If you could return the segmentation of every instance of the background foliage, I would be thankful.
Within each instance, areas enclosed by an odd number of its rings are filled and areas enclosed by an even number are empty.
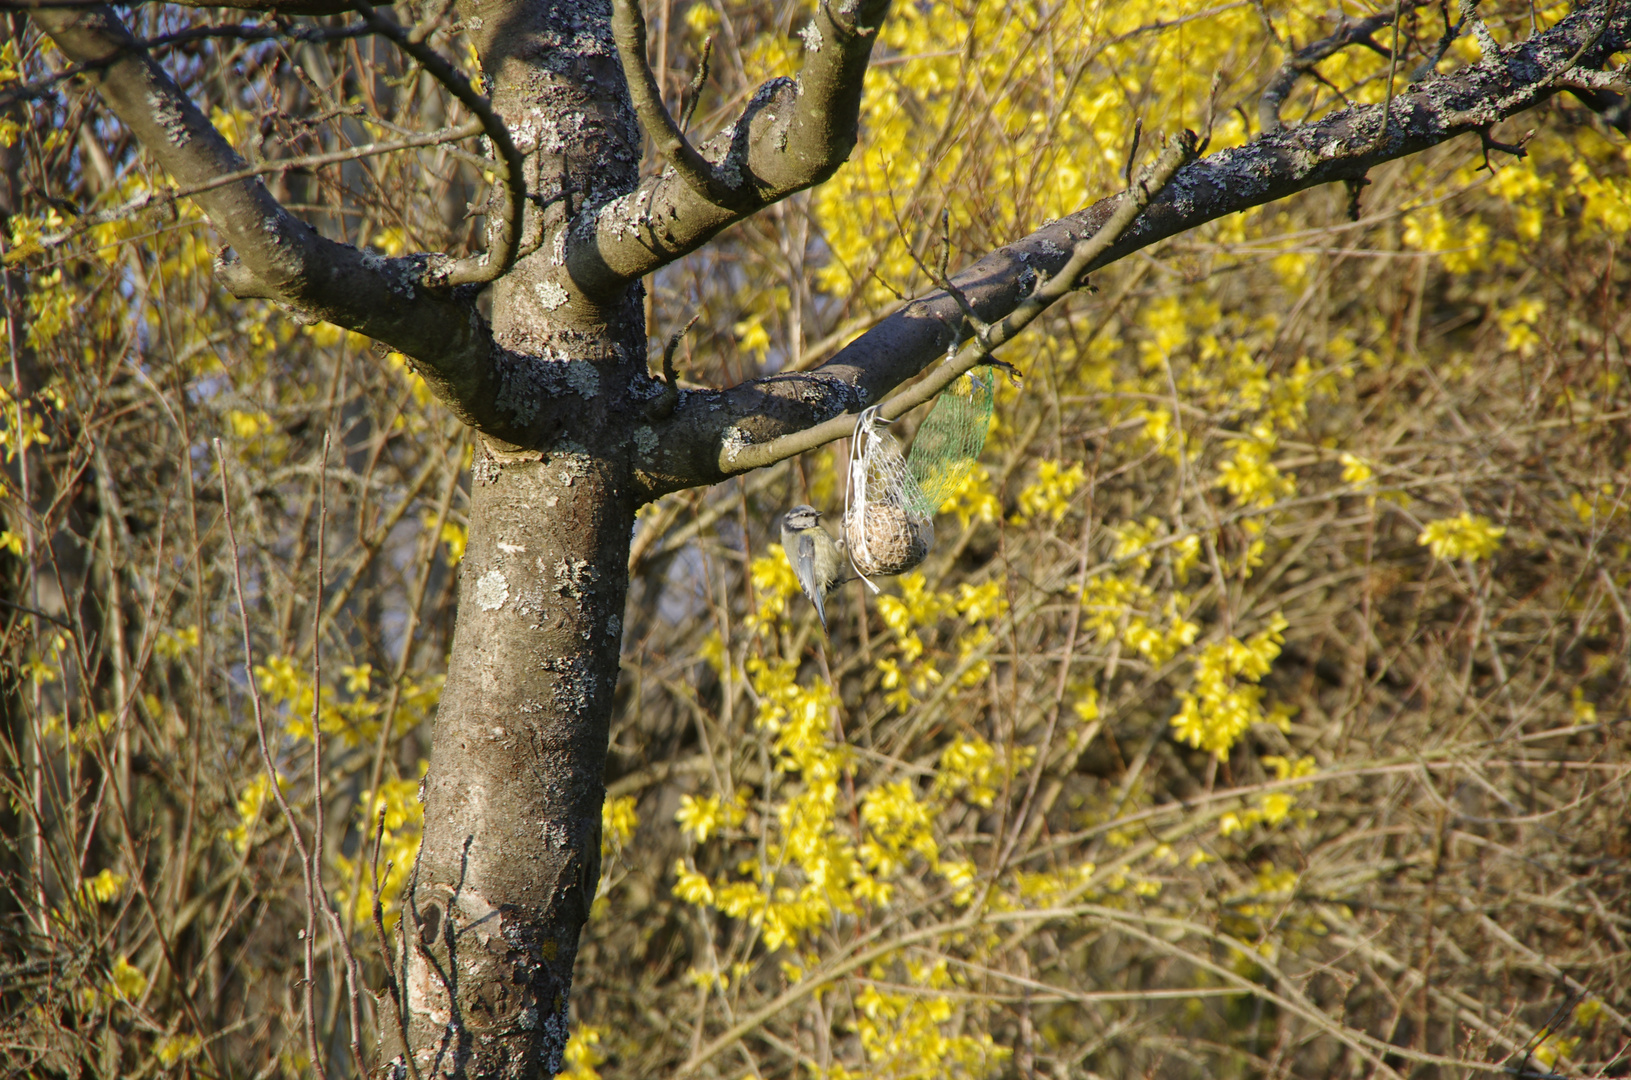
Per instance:
[[[1008,349],[1025,385],[1003,387],[982,467],[945,507],[931,560],[875,599],[849,585],[824,640],[776,545],[774,515],[799,500],[836,510],[844,446],[647,507],[637,529],[609,782],[604,879],[578,968],[573,1076],[879,1076],[1627,1074],[1630,906],[1631,446],[1620,240],[1631,220],[1626,138],[1564,96],[1494,134],[1528,156],[1484,155],[1470,138],[1374,172],[1351,221],[1348,193],[1324,189],[1207,227],[1113,266]],[[211,234],[24,23],[14,20],[0,60],[9,366],[0,380],[6,474],[0,984],[8,1067],[70,1075],[295,1075],[312,1065],[302,1024],[300,860],[258,752],[250,689],[260,692],[281,790],[319,856],[343,926],[316,935],[318,1052],[335,1074],[353,1070],[342,934],[375,991],[418,836],[417,786],[452,630],[470,443],[402,362],[355,337],[227,298],[210,282]],[[771,209],[651,282],[649,326],[661,338],[701,313],[680,359],[687,381],[717,385],[818,362],[928,281],[946,211],[956,265],[1119,187],[1135,117],[1151,132],[1213,122],[1213,147],[1251,138],[1267,73],[1335,24],[1321,7],[1159,4],[902,5],[868,77],[862,146],[833,182]],[[251,161],[273,162],[460,123],[458,106],[365,37],[270,41],[206,12],[150,5],[130,14],[143,37],[171,37],[167,62]],[[468,243],[484,179],[465,144],[278,171],[268,181],[324,231],[392,253]],[[675,101],[711,33],[714,71],[693,126],[712,133],[766,77],[793,72],[799,5],[649,4],[657,69]],[[1288,123],[1403,87],[1445,32],[1431,6],[1401,23],[1399,62],[1359,47],[1326,59],[1286,104]],[[246,663],[221,512],[224,496],[237,517],[254,662]],[[1503,42],[1564,13],[1512,5],[1484,12]],[[469,62],[455,27],[432,40]],[[1462,37],[1440,67],[1477,60]]]

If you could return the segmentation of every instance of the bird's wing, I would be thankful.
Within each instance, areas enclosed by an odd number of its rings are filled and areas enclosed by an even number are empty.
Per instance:
[[[807,596],[811,596],[815,587],[814,543],[812,538],[805,533],[800,533],[793,538],[792,550],[789,552],[794,570],[802,590]]]
[[[821,623],[825,629],[823,591],[816,579],[815,550],[815,539],[806,533],[802,533],[797,537],[793,557],[793,566],[802,590],[816,608]]]

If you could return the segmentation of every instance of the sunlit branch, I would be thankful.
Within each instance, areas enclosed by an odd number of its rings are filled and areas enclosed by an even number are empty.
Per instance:
[[[746,205],[739,175],[736,186],[729,185],[718,176],[713,167],[688,141],[662,102],[660,88],[646,58],[646,27],[640,8],[640,0],[613,0],[612,26],[634,109],[643,127],[662,157],[697,194],[722,207],[735,208]]]
[[[926,377],[884,403],[879,415],[889,421],[931,400],[969,370],[989,361],[993,351],[1014,338],[1048,308],[1078,287],[1084,271],[1119,240],[1194,153],[1196,141],[1192,132],[1185,131],[1171,140],[1153,167],[1127,191],[1115,197],[1116,207],[1110,216],[1093,235],[1076,243],[1066,264],[1041,283],[1002,320],[979,329],[967,346],[947,358]],[[769,464],[847,436],[854,426],[847,414],[765,444],[756,444],[735,453],[731,466],[753,468]],[[967,307],[966,299],[958,307]]]
[[[820,4],[803,35],[806,61],[796,80],[776,79],[761,86],[726,132],[704,144],[691,166],[691,178],[666,170],[642,183],[634,192],[590,211],[593,220],[574,230],[566,261],[576,285],[591,295],[606,295],[696,249],[727,226],[831,176],[846,161],[856,142],[862,87],[877,31],[889,7],[888,0],[860,0],[850,12],[837,4]],[[673,123],[656,120],[649,102],[644,119],[661,148],[662,130]],[[704,164],[718,183],[699,192],[696,171]],[[721,186],[732,194],[729,204],[712,201]],[[632,45],[632,31],[618,36]],[[630,87],[643,81],[636,72]]]

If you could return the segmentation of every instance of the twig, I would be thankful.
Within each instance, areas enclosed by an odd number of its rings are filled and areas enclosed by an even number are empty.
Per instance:
[[[365,34],[366,28],[359,25],[339,27],[293,26],[260,26],[240,24],[236,26],[200,27],[138,41],[143,48],[160,48],[200,39],[227,38],[245,41],[280,39],[315,43],[347,39]],[[105,63],[72,63],[40,79],[27,83],[19,83],[0,93],[0,112],[21,101],[38,100],[52,95],[55,87],[87,72],[105,67]],[[28,12],[38,5],[0,2],[0,11]],[[85,6],[100,6],[104,0],[86,0]]]
[[[1609,0],[1605,8],[1602,21],[1595,33],[1583,43],[1579,47],[1566,63],[1539,83],[1537,88],[1541,88],[1554,84],[1557,80],[1566,76],[1574,69],[1583,55],[1600,41],[1613,17],[1618,0]]]
[[[1361,209],[1360,202],[1362,190],[1371,183],[1368,175],[1343,181],[1348,194],[1347,215],[1350,221],[1356,222],[1360,220]]]
[[[302,989],[307,1035],[307,1047],[314,1073],[319,1080],[326,1080],[317,1034],[317,1023],[315,1010],[314,945],[317,915],[311,856],[296,818],[279,785],[277,770],[269,749],[262,701],[256,680],[251,632],[243,592],[239,550],[232,513],[229,481],[221,441],[217,438],[212,440],[216,454],[222,487],[223,516],[233,563],[233,577],[236,599],[239,608],[248,686],[256,728],[258,749],[274,799],[279,808],[297,851],[305,884],[307,922],[302,934],[304,973]]]
[[[1515,145],[1495,140],[1490,133],[1492,125],[1477,128],[1480,139],[1483,163],[1478,169],[1495,172],[1489,156],[1492,150],[1506,153],[1521,160],[1527,156],[1526,144],[1535,134],[1534,130],[1528,131]]]
[[[1412,11],[1426,0],[1396,0],[1393,10],[1357,20],[1343,19],[1331,34],[1297,51],[1285,60],[1260,95],[1258,110],[1261,133],[1265,135],[1285,129],[1280,112],[1299,79],[1306,74],[1318,75],[1315,64],[1355,44],[1370,48],[1389,57],[1391,64],[1396,71],[1399,45],[1398,22],[1403,13]],[[1393,49],[1383,50],[1373,39],[1374,32],[1391,24],[1394,29]]]
[[[496,156],[492,163],[506,187],[507,199],[503,211],[497,215],[497,234],[491,250],[480,256],[450,261],[434,267],[427,275],[430,284],[448,287],[466,284],[484,284],[497,279],[512,267],[520,252],[521,224],[525,215],[527,195],[523,156],[515,145],[502,118],[497,115],[486,97],[476,92],[466,77],[432,48],[374,10],[363,0],[356,0],[353,6],[375,32],[393,42],[450,92],[455,98],[479,120],[484,134],[490,139]]]
[[[254,177],[347,162],[394,152],[451,142],[482,134],[483,128],[479,119],[464,124],[390,142],[373,142],[341,150],[273,161],[216,176],[201,184],[160,192],[148,191],[117,207],[81,217],[70,230],[40,239],[41,246],[47,248],[57,247],[96,226],[123,219],[131,215]]]
[[[679,398],[678,378],[673,359],[679,344],[700,318],[699,312],[670,337],[665,346],[662,357],[662,370],[665,383],[662,394],[647,407],[645,414],[646,420],[660,420],[672,415]]]
[[[33,608],[22,605],[0,597],[0,605],[33,617],[45,620],[66,629],[71,632],[75,630],[74,624],[69,621]]]
[[[327,514],[326,484],[331,435],[325,429],[319,469],[319,507],[316,548],[316,580],[313,610],[313,638],[312,661],[313,700],[311,720],[313,743],[312,772],[314,811],[314,827],[311,870],[307,878],[323,895],[325,912],[328,916],[345,961],[351,1053],[359,1076],[366,1075],[361,1042],[360,974],[357,962],[344,927],[327,894],[321,885],[325,843],[323,784],[323,733],[321,727],[321,697],[322,691],[320,638],[323,609],[322,598],[325,573],[325,545]]]
[[[398,1019],[400,1024],[400,1006],[401,1000],[396,971],[383,921],[383,906],[381,896],[382,881],[379,869],[379,859],[382,848],[386,817],[386,810],[381,807],[376,819],[376,828],[371,862],[372,913],[376,931],[386,965],[387,988],[398,1008]],[[387,862],[387,877],[395,863],[391,860]],[[405,1028],[402,1035],[406,1038]]]
[[[1399,50],[1399,32],[1398,21],[1400,0],[1395,0],[1393,24],[1393,45],[1389,59],[1389,70],[1384,102],[1377,137],[1377,145],[1381,146],[1387,144],[1392,101],[1394,96]]]
[[[1431,55],[1422,61],[1409,75],[1410,82],[1418,82],[1436,72],[1437,64],[1443,60],[1453,42],[1458,38],[1466,22],[1452,23],[1449,13],[1447,0],[1440,0],[1440,8],[1445,25],[1445,31],[1436,44]]]
[[[1204,128],[1195,152],[1197,157],[1204,154],[1210,143],[1216,117],[1216,106],[1222,79],[1222,71],[1214,71],[1209,87],[1207,111]]]
[[[710,61],[713,42],[713,35],[704,38],[698,69],[682,96],[682,111],[679,123],[682,132],[688,130],[694,114],[700,102],[701,93],[710,71]]]
[[[688,187],[714,204],[736,210],[746,205],[745,196],[751,196],[751,189],[732,188],[717,176],[712,165],[691,145],[662,102],[660,90],[646,56],[646,28],[639,0],[613,0],[612,28],[635,113],[660,155]],[[705,65],[698,75],[706,75]]]
[[[1130,188],[1133,180],[1133,174],[1142,133],[1142,117],[1135,119],[1131,140],[1123,171],[1124,184]]]
[[[974,336],[978,337],[989,331],[989,324],[980,318],[964,292],[952,282],[947,272],[950,253],[949,208],[943,208],[941,212],[941,249],[938,267],[933,267],[925,263],[907,237],[904,224],[901,219],[891,190],[890,194],[891,210],[897,230],[906,244],[907,250],[914,262],[936,287],[946,292],[958,305]],[[956,340],[961,341],[965,335],[958,333]]]
[[[1481,53],[1481,63],[1488,63],[1501,56],[1501,50],[1487,26],[1477,14],[1478,0],[1459,0],[1459,11],[1462,16],[1462,23],[1470,26]]]
[[[409,1050],[409,1037],[401,992],[398,983],[396,962],[383,922],[383,908],[381,898],[381,880],[378,861],[383,840],[386,812],[382,807],[378,815],[373,856],[371,863],[373,891],[372,916],[386,966],[387,986],[393,1000],[393,1014],[404,1049],[404,1056],[414,1080],[421,1080],[416,1060]],[[386,863],[387,877],[394,866],[394,859]],[[404,956],[402,975],[404,981],[407,976],[406,961]]]

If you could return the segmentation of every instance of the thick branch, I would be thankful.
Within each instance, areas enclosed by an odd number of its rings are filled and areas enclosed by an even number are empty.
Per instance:
[[[992,351],[1011,340],[1053,304],[1080,286],[1084,272],[1127,231],[1151,202],[1170,183],[1180,167],[1193,157],[1197,140],[1193,133],[1186,131],[1171,141],[1154,166],[1127,191],[1116,197],[1117,205],[1103,225],[1092,236],[1077,242],[1066,264],[1036,288],[997,324],[981,324],[972,341],[938,365],[931,374],[885,402],[879,413],[884,420],[893,420],[931,400],[962,375],[990,359]],[[807,429],[739,450],[732,463],[747,469],[768,465],[848,435],[854,426],[848,416],[838,416]],[[959,300],[954,282],[950,295]]]
[[[1280,109],[1300,78],[1311,71],[1319,61],[1356,44],[1380,50],[1373,38],[1374,33],[1394,22],[1394,12],[1390,10],[1362,19],[1343,18],[1331,35],[1312,43],[1288,57],[1268,83],[1259,100],[1259,121],[1262,134],[1283,130],[1284,125],[1280,117]],[[1423,4],[1427,0],[1404,0],[1399,11],[1401,17]]]
[[[1570,89],[1574,96],[1599,117],[1607,125],[1618,131],[1623,135],[1631,135],[1631,99],[1622,94],[1584,89]]]
[[[688,178],[672,167],[642,183],[634,192],[584,212],[568,250],[568,268],[577,286],[592,295],[607,295],[698,248],[721,230],[782,199],[828,179],[848,157],[856,142],[862,86],[876,34],[889,6],[889,0],[860,0],[848,14],[843,4],[821,4],[802,35],[806,60],[797,80],[777,79],[760,87],[735,123],[703,147],[698,157],[715,182],[698,191],[698,177]],[[630,70],[631,93],[639,94],[640,75]],[[728,201],[713,201],[720,186],[732,194]]]
[[[1384,132],[1382,105],[1358,106],[1187,164],[1128,232],[1087,267],[1088,272],[1198,225],[1324,184],[1361,179],[1371,168],[1478,130],[1541,103],[1570,82],[1556,77],[1574,60],[1587,72],[1631,45],[1631,4],[1598,3],[1579,9],[1548,30],[1504,51],[1501,64],[1477,65],[1434,78],[1391,100]],[[647,466],[644,483],[653,494],[714,482],[766,463],[749,448],[865,407],[942,357],[961,339],[964,316],[952,296],[937,292],[906,305],[812,372],[770,376],[726,391],[683,394],[674,415],[656,432],[658,449]],[[1121,202],[1119,196],[1104,200],[988,255],[953,279],[983,320],[993,323],[1015,310],[1039,278],[1059,272],[1080,240],[1097,232]]]
[[[236,10],[272,13],[288,16],[301,16],[314,17],[339,15],[354,10],[355,4],[350,0],[164,0],[182,6],[197,7],[226,8]],[[367,0],[372,6],[387,6],[384,0]]]

